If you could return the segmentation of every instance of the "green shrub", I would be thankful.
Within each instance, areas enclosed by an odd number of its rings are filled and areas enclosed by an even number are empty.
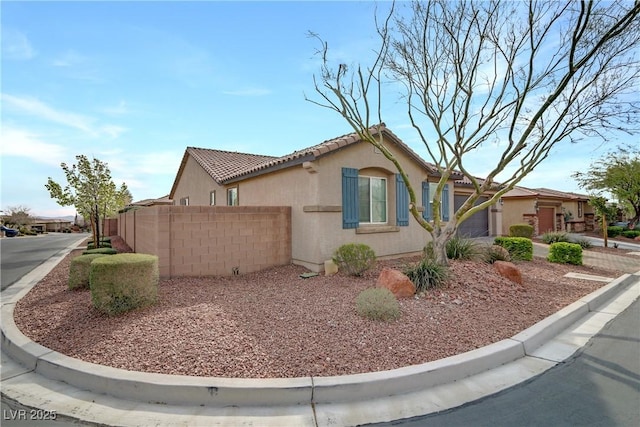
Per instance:
[[[442,285],[448,279],[448,270],[447,266],[437,263],[433,257],[424,257],[419,263],[405,267],[403,273],[408,276],[414,285],[419,293],[428,289]]]
[[[71,290],[80,289],[89,289],[90,279],[90,265],[93,260],[105,256],[105,254],[94,253],[96,254],[89,254],[77,256],[71,260],[69,272],[68,288]]]
[[[110,248],[112,247],[110,242],[101,242],[100,245],[100,247],[106,248]],[[96,247],[95,243],[91,241],[87,245],[87,249],[95,249]]]
[[[339,247],[334,254],[333,260],[340,269],[353,276],[359,276],[374,265],[376,258],[375,252],[368,246],[364,244],[349,243]]]
[[[549,244],[560,242],[570,242],[569,237],[567,233],[563,232],[547,232],[542,235],[541,239],[544,243]]]
[[[501,246],[497,245],[491,245],[486,248],[485,259],[486,262],[492,264],[496,261],[511,261],[511,257],[507,249]]]
[[[640,236],[640,230],[626,230],[621,233],[624,237],[633,239],[636,237]]]
[[[455,236],[446,242],[446,251],[448,259],[462,259],[469,260],[477,258],[479,254],[478,246],[476,242],[470,239],[462,238],[458,236]]]
[[[512,260],[524,260],[529,261],[533,259],[533,244],[531,240],[523,237],[496,237],[494,243],[505,248],[509,253]]]
[[[557,242],[550,245],[548,260],[555,263],[566,263],[576,265],[582,265],[582,248],[579,244],[564,242]]]
[[[90,276],[90,286],[93,305],[99,310],[110,315],[114,315],[154,303],[157,298],[157,287],[159,279],[158,257],[153,255],[130,253],[123,253],[114,255],[106,256],[96,259],[91,263]]]
[[[99,254],[112,255],[117,254],[117,250],[114,249],[110,247],[101,247],[103,248],[88,249],[84,251],[83,250],[83,255],[90,254]]]
[[[509,237],[524,237],[530,239],[533,237],[534,227],[528,224],[514,224],[509,227]]]
[[[607,228],[607,236],[610,237],[616,237],[623,233],[624,228],[620,226],[610,226],[608,227]]]
[[[401,314],[400,306],[396,298],[390,290],[386,288],[370,288],[361,292],[356,299],[356,309],[358,314],[363,317],[373,320],[389,321],[398,319]]]
[[[588,239],[583,237],[579,238],[578,238],[572,243],[575,243],[581,246],[582,249],[588,249],[592,247],[594,247],[593,246],[592,242]]]

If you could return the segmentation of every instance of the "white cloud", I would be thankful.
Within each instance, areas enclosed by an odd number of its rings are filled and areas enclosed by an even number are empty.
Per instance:
[[[4,108],[18,110],[37,117],[73,128],[81,130],[90,133],[94,133],[91,127],[92,119],[78,114],[56,110],[44,103],[36,99],[30,98],[18,97],[2,93],[1,98]]]
[[[96,124],[94,118],[71,112],[56,109],[48,105],[37,99],[28,97],[20,97],[2,93],[0,96],[5,114],[7,110],[12,111],[17,111],[31,115],[39,118],[45,120],[85,132],[94,137],[105,136],[114,139],[120,136],[126,129],[117,125],[107,124]]]
[[[67,156],[67,149],[62,146],[45,142],[41,140],[39,136],[24,130],[18,129],[3,125],[2,134],[2,144],[0,152],[2,156],[26,157],[35,162],[50,165],[58,166],[64,161]]]
[[[28,60],[33,58],[37,54],[26,35],[16,30],[3,28],[2,33],[2,39],[1,48],[3,59],[18,60]]]

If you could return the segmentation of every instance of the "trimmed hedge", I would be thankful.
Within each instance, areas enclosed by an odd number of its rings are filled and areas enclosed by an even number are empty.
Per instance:
[[[90,254],[98,254],[113,255],[119,253],[115,249],[108,247],[104,247],[102,248],[89,249],[84,251],[83,250],[83,255]]]
[[[94,259],[106,256],[108,254],[93,253],[95,254],[84,254],[76,257],[71,260],[69,274],[68,287],[70,290],[81,289],[89,289],[90,285],[90,265]]]
[[[93,305],[99,310],[110,315],[115,315],[155,303],[157,296],[157,287],[159,280],[158,257],[154,255],[130,253],[123,253],[99,258],[91,262],[90,279],[90,286]]]
[[[621,233],[624,237],[633,239],[636,237],[640,236],[640,230],[626,230]]]
[[[522,237],[496,237],[494,243],[505,248],[513,260],[520,260],[531,261],[533,258],[533,245],[532,240]]]
[[[578,265],[582,265],[582,248],[578,243],[558,242],[550,245],[548,259],[549,262]]]
[[[105,241],[101,241],[100,246],[102,248],[111,248],[112,246],[110,242]],[[94,242],[89,242],[87,245],[87,249],[96,249],[96,244],[95,246]]]
[[[610,237],[616,237],[620,235],[624,230],[624,228],[620,226],[609,226],[607,229],[607,236]]]
[[[532,239],[534,232],[534,227],[528,224],[514,224],[509,227],[509,233],[510,237],[524,237],[530,239]]]

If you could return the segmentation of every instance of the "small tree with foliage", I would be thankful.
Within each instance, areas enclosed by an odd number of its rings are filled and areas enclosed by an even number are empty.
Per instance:
[[[90,221],[93,237],[96,247],[100,247],[100,222],[107,216],[116,212],[132,199],[126,184],[122,183],[119,190],[112,180],[110,171],[106,163],[94,158],[90,161],[85,155],[76,155],[77,164],[69,166],[65,163],[60,164],[67,179],[67,184],[64,188],[50,177],[45,185],[51,196],[62,206],[75,206],[76,210],[86,219]]]
[[[630,220],[629,228],[634,228],[640,219],[640,147],[619,147],[616,151],[610,152],[594,163],[584,172],[576,172],[572,175],[578,182],[581,187],[595,193],[607,192],[614,196],[633,216]]]
[[[27,226],[33,222],[33,218],[30,214],[30,208],[25,206],[19,205],[17,206],[12,206],[8,207],[3,216],[3,219],[8,226],[13,226],[16,228]]]

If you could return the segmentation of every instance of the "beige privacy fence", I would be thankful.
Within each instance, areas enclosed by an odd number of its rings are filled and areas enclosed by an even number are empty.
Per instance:
[[[221,275],[241,274],[260,270],[269,267],[291,263],[291,207],[219,206],[164,206],[146,207],[120,214],[118,218],[118,233],[135,252],[157,255],[159,259],[160,276],[165,277]]]

